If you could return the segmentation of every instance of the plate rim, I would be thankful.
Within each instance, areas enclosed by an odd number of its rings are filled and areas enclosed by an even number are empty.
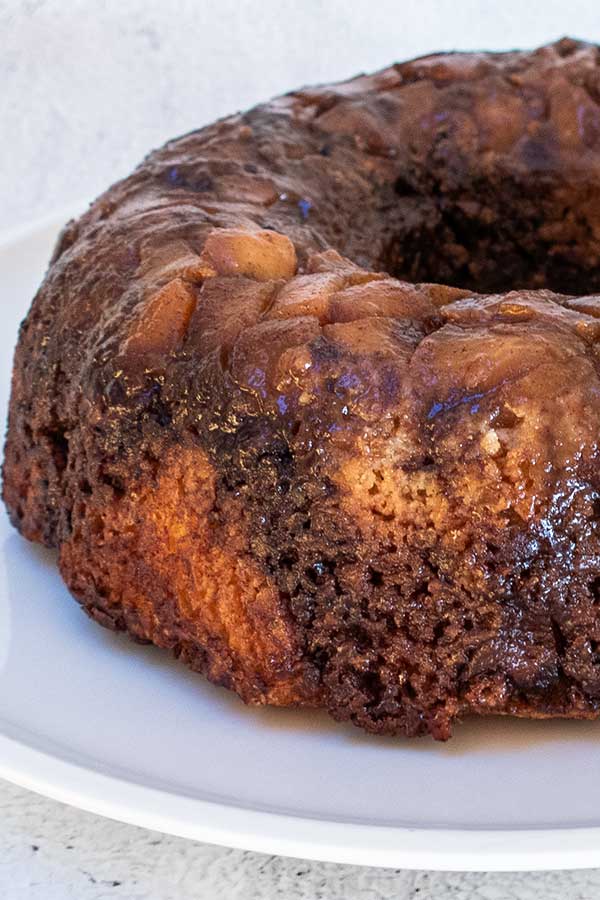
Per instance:
[[[362,824],[258,810],[250,807],[191,797],[163,788],[136,782],[61,758],[60,754],[37,749],[24,740],[0,734],[0,777],[23,788],[85,811],[128,824],[205,843],[270,854],[329,862],[380,867],[445,871],[532,871],[594,868],[600,863],[600,827],[585,827],[534,829],[436,829]]]
[[[59,754],[40,750],[19,739],[0,734],[0,777],[21,787],[82,810],[132,825],[205,843],[270,854],[346,864],[441,871],[522,871],[593,868],[599,864],[600,828],[590,827],[491,830],[485,829],[412,828],[382,825],[368,825],[258,810],[250,807],[191,797],[149,784],[139,783],[61,758]]]
[[[75,763],[55,753],[35,748],[30,742],[0,732],[0,777],[18,786],[82,810],[136,826],[201,842],[270,854],[346,864],[444,871],[518,871],[580,869],[600,866],[600,826],[535,829],[441,829],[364,824],[260,810],[244,805],[205,800],[98,770],[91,765]],[[0,252],[50,229],[59,230],[61,226],[90,205],[82,202],[0,231]]]

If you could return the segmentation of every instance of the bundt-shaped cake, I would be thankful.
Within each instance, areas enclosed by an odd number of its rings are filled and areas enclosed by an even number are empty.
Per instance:
[[[534,52],[441,54],[405,63],[340,84],[298,91],[169,142],[66,227],[20,334],[16,355],[4,469],[4,497],[14,524],[26,538],[58,548],[61,572],[71,592],[97,622],[166,648],[213,681],[233,689],[248,703],[322,707],[373,732],[448,738],[453,720],[470,713],[582,718],[600,715],[600,49],[567,39]]]

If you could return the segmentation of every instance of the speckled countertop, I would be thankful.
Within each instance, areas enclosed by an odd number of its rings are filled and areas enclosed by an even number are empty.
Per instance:
[[[97,195],[110,181],[126,174],[148,149],[205,122],[301,84],[338,79],[420,53],[447,48],[534,46],[568,33],[600,42],[600,20],[593,0],[529,0],[506,0],[500,5],[493,0],[376,0],[302,0],[220,0],[219,4],[205,0],[45,0],[0,0],[2,102],[0,106],[0,228],[27,221]],[[366,869],[284,859],[196,844],[107,820],[63,806],[0,781],[0,897],[4,900],[215,900],[297,898],[460,900],[592,900],[600,895],[600,871],[517,874],[449,874]]]

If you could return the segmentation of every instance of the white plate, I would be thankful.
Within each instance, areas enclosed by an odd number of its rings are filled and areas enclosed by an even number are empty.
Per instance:
[[[427,739],[410,741],[372,738],[353,728],[337,725],[322,714],[277,710],[248,710],[228,692],[213,687],[156,649],[137,646],[89,621],[69,596],[57,573],[53,555],[26,543],[12,530],[3,511],[0,515],[0,776],[67,803],[120,820],[204,841],[292,856],[395,867],[476,870],[592,867],[600,865],[600,723],[522,722],[506,720],[475,720],[458,727],[451,742],[443,746]],[[5,236],[0,242],[0,416],[5,416],[12,353],[18,325],[41,277],[60,223],[56,219]]]

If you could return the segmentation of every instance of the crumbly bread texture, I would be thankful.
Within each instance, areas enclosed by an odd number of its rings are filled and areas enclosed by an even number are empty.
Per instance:
[[[66,227],[21,332],[16,353],[4,471],[4,497],[15,526],[29,539],[58,548],[62,576],[76,598],[97,622],[169,649],[199,672],[235,690],[247,703],[318,706],[376,733],[449,736],[453,719],[472,713],[585,718],[600,713],[600,361],[600,50],[567,39],[530,53],[435,55],[336,85],[298,91],[170,142]]]

